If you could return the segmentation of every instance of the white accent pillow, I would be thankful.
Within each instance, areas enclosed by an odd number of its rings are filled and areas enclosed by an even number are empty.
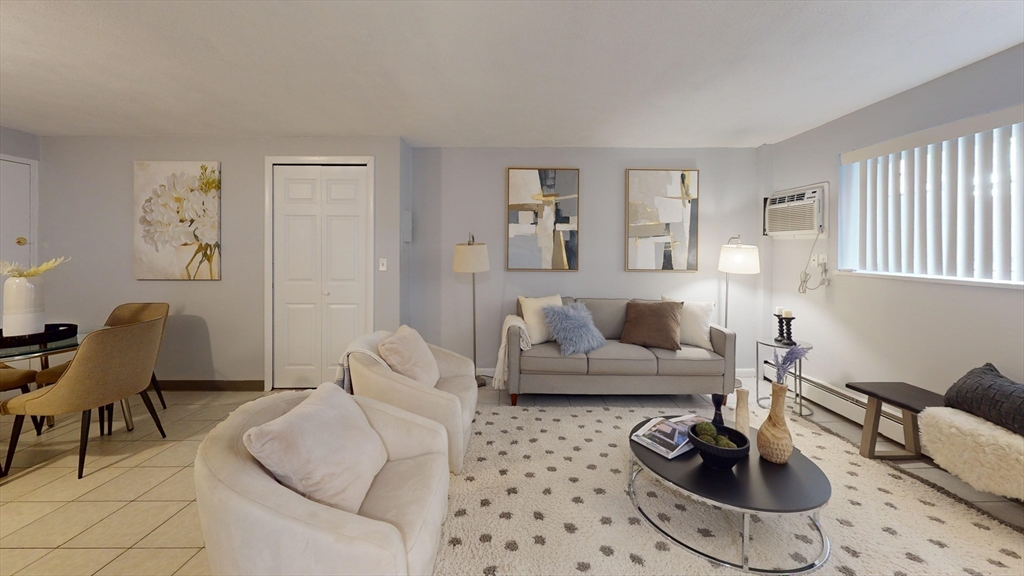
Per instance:
[[[527,328],[527,332],[533,345],[540,344],[551,340],[552,336],[548,327],[544,313],[543,308],[549,306],[562,306],[562,298],[558,294],[547,297],[531,298],[519,296],[519,302]]]
[[[441,376],[437,362],[426,343],[416,330],[406,325],[402,325],[393,335],[383,340],[378,346],[378,350],[381,356],[393,371],[409,378],[427,387],[434,387]]]
[[[680,344],[696,346],[709,350],[714,349],[710,340],[710,332],[711,318],[716,302],[688,302],[684,301],[680,321]],[[676,299],[662,296],[662,301],[680,302]]]
[[[334,383],[323,383],[309,397],[281,417],[246,431],[243,436],[243,442],[249,451],[280,483],[310,499],[352,513],[357,513],[375,477],[387,461],[387,452],[381,439],[371,426],[359,406],[351,396]]]

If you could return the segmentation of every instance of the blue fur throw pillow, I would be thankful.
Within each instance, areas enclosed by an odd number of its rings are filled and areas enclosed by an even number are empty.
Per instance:
[[[560,345],[562,357],[577,353],[587,353],[602,347],[606,344],[605,339],[595,326],[590,312],[583,303],[578,302],[562,306],[548,306],[543,308],[545,319],[552,336]]]

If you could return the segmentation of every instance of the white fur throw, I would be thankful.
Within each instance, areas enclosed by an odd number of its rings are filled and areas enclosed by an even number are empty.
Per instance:
[[[918,416],[923,446],[938,465],[966,482],[977,490],[1024,500],[1024,437],[969,413],[949,407],[934,407],[925,410]]]

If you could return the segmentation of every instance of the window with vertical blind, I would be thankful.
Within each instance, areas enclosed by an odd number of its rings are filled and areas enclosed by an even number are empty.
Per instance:
[[[902,137],[842,155],[839,236],[839,269],[851,271],[1024,285],[1024,121],[1024,105],[1022,105]]]

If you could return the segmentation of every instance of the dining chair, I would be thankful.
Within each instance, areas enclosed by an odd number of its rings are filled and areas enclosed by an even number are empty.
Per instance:
[[[14,368],[0,361],[0,392],[6,392],[15,390],[19,390],[23,393],[27,393],[31,391],[30,385],[34,383],[37,372],[34,370],[27,370]],[[42,430],[42,418],[33,417],[33,424],[38,435]]]
[[[46,416],[81,412],[81,437],[79,451],[78,478],[82,478],[83,474],[92,410],[101,407],[111,407],[114,403],[139,393],[162,437],[167,438],[154,407],[147,393],[159,349],[163,324],[162,317],[151,320],[100,329],[84,337],[75,356],[69,363],[65,371],[53,385],[11,398],[0,403],[0,414],[15,416],[8,452],[0,477],[7,475],[10,470],[25,416]]]
[[[162,319],[161,328],[161,342],[164,328],[169,311],[169,303],[127,303],[118,306],[112,311],[105,322],[105,326],[112,327],[146,321],[158,318]],[[55,383],[69,366],[67,362],[38,372],[35,382],[41,387]],[[124,401],[121,405],[127,429],[131,431],[134,427],[128,402]],[[154,371],[151,375],[151,384],[163,408],[167,407]],[[112,419],[112,412],[106,416],[109,423]],[[103,416],[102,409],[99,416]]]

